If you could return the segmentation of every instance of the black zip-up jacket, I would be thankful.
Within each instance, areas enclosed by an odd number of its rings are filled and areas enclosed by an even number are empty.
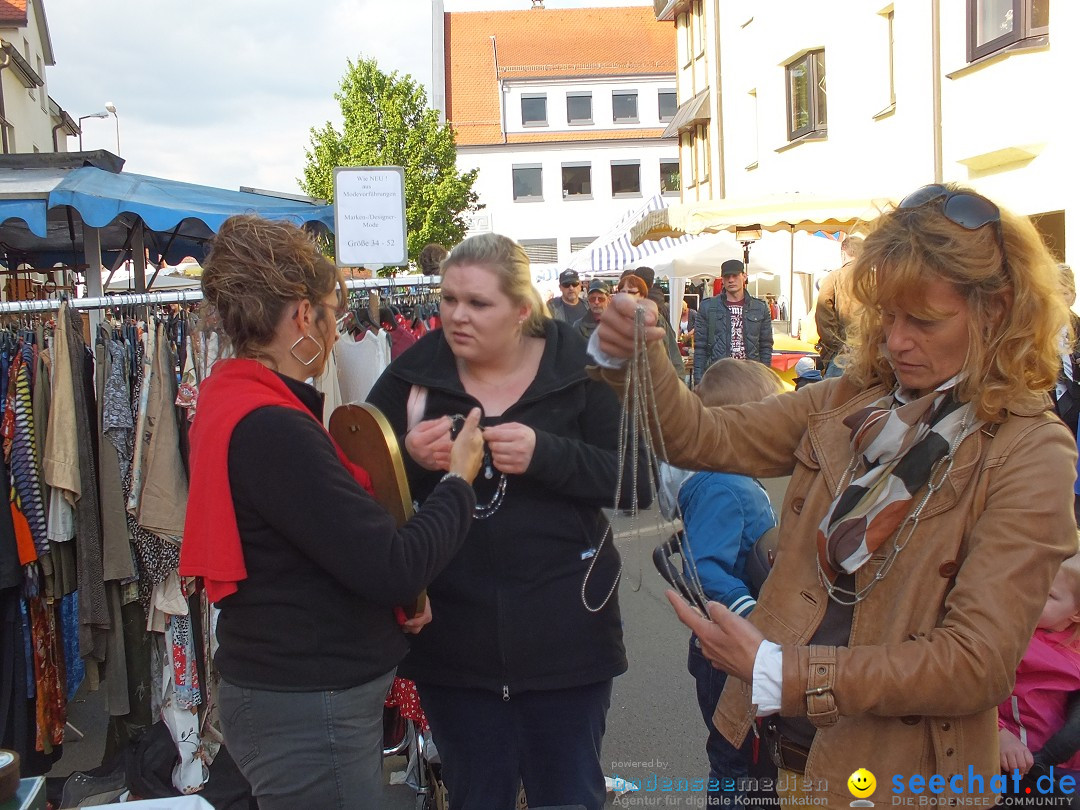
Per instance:
[[[339,460],[329,437],[314,419],[294,409],[270,406],[255,410],[240,421],[231,435],[228,459],[229,479],[247,574],[235,593],[223,599],[217,629],[219,648],[214,660],[224,679],[237,686],[277,691],[324,691],[354,687],[373,680],[394,668],[408,650],[407,638],[395,620],[393,606],[409,604],[451,558],[464,539],[476,498],[464,480],[451,478],[440,484],[419,513],[399,530],[390,514],[363,490]],[[318,419],[322,419],[323,397],[309,385],[281,376],[284,382]]]
[[[535,429],[536,447],[526,474],[508,476],[503,505],[490,518],[474,520],[463,548],[429,588],[434,620],[412,639],[412,649],[399,668],[400,673],[421,683],[494,690],[511,697],[515,692],[576,687],[612,678],[627,669],[616,585],[621,563],[610,536],[604,539],[584,595],[594,610],[612,593],[604,608],[593,613],[583,604],[582,589],[588,567],[609,525],[600,507],[613,505],[618,472],[619,401],[609,388],[586,377],[586,343],[569,324],[545,321],[545,347],[536,377],[518,402],[497,417],[483,416],[482,426],[516,422]],[[464,391],[451,350],[439,330],[429,334],[391,364],[373,387],[368,400],[381,409],[405,442],[407,398],[413,385],[428,388],[424,419],[467,412],[481,404]],[[413,496],[423,503],[442,473],[425,470],[406,458]],[[474,483],[480,504],[490,502],[500,474],[489,481],[480,474]],[[629,506],[633,487],[628,469],[619,506]],[[638,491],[646,505],[651,496],[646,483]]]

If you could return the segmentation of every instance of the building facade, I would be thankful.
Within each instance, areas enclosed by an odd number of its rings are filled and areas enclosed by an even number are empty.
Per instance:
[[[46,67],[56,65],[42,0],[6,0],[0,4],[0,145],[3,153],[67,152],[67,136],[80,134],[76,122],[48,94]]]
[[[832,198],[894,198],[928,182],[956,181],[970,186],[1014,210],[1032,217],[1059,258],[1066,261],[1068,244],[1080,245],[1080,225],[1075,185],[1062,180],[1078,176],[1071,135],[1072,107],[1059,93],[1056,77],[1068,76],[1067,57],[1080,42],[1080,6],[1058,1],[1051,21],[1048,0],[913,0],[876,4],[858,0],[822,0],[802,4],[779,0],[654,0],[654,13],[676,29],[682,202],[756,200],[772,195],[797,193]]]
[[[674,53],[675,33],[670,26],[657,21],[649,7],[565,9],[546,9],[540,1],[520,11],[442,13],[436,0],[433,86],[444,88],[442,112],[456,130],[459,170],[480,169],[475,187],[484,208],[473,216],[470,233],[499,232],[522,243],[536,268],[553,273],[626,214],[654,195],[667,194],[677,201],[680,180],[675,139],[663,135],[677,108]]]

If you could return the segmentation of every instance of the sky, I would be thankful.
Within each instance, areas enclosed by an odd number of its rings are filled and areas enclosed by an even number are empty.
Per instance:
[[[350,59],[375,58],[382,71],[410,74],[431,92],[431,2],[424,0],[230,0],[177,2],[158,0],[43,0],[56,62],[46,70],[49,95],[74,118],[105,110],[108,101],[116,105],[117,118],[83,120],[82,148],[116,150],[126,160],[125,171],[230,189],[242,186],[297,194],[312,130],[330,122],[339,128],[341,115],[334,97]],[[529,8],[532,0],[444,0],[446,12]],[[651,5],[650,0],[545,0],[548,8]],[[71,138],[69,149],[78,150],[78,140]]]

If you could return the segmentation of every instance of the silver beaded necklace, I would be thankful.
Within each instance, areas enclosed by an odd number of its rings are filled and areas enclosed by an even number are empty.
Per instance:
[[[654,438],[648,424],[660,425],[659,414],[651,370],[646,353],[644,307],[639,305],[635,311],[633,355],[627,361],[623,386],[617,449],[619,462],[612,505],[620,503],[626,473],[630,476],[631,500],[629,521],[632,534],[635,530],[639,514],[640,451],[644,450],[646,458],[645,472],[654,494],[658,491],[659,483],[656,472],[659,460],[667,457],[662,435],[658,429]],[[676,530],[673,537],[673,547],[683,559],[685,574],[673,570],[679,590],[703,611],[708,599],[704,592],[693,555],[689,553],[689,542],[684,531],[681,511],[676,502],[675,509]],[[610,522],[595,549],[581,587],[581,598],[585,609],[596,614],[605,607],[616,590],[624,568],[622,560],[608,593],[598,606],[591,605],[586,594],[588,583],[605,541],[613,535]]]
[[[965,410],[959,430],[951,442],[947,455],[938,460],[931,473],[926,491],[914,510],[907,515],[894,535],[889,552],[870,581],[862,588],[852,591],[836,585],[831,581],[821,565],[820,555],[815,555],[819,579],[829,598],[837,604],[850,607],[866,599],[879,582],[889,573],[899,555],[909,543],[918,526],[922,512],[932,496],[945,484],[953,467],[956,451],[966,435],[971,422],[972,411],[970,407]],[[834,499],[838,498],[854,477],[861,455],[855,452],[836,488]]]

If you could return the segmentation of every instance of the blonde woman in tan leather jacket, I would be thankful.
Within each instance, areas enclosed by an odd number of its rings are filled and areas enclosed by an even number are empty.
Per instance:
[[[780,766],[780,794],[817,796],[832,804],[849,803],[853,794],[882,805],[929,799],[989,806],[1005,784],[999,775],[996,705],[1006,698],[1058,566],[1078,548],[1071,504],[1077,450],[1071,434],[1053,414],[1047,394],[1058,372],[1060,335],[1067,322],[1054,263],[1032,225],[970,190],[930,185],[913,193],[877,221],[853,270],[853,291],[861,307],[843,376],[750,405],[708,409],[668,371],[656,328],[647,328],[648,352],[668,462],[682,468],[718,470],[756,477],[792,476],[781,508],[778,557],[749,621],[712,604],[708,620],[668,592],[679,617],[701,638],[705,655],[730,677],[713,719],[718,730],[738,746],[762,716],[763,744]],[[605,379],[622,391],[622,360],[634,352],[634,301],[617,296],[589,345]],[[876,791],[849,792],[848,777],[861,767],[876,775]]]

